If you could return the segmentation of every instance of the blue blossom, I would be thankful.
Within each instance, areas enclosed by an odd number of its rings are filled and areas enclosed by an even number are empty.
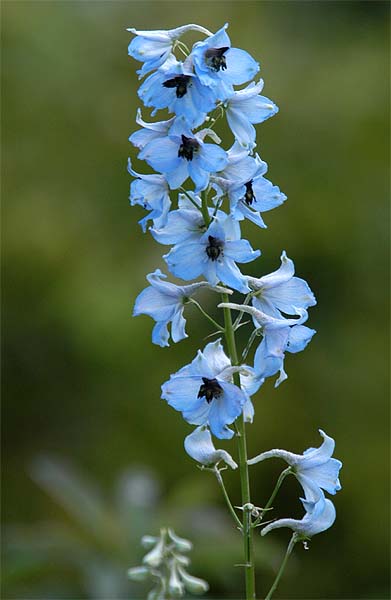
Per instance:
[[[251,306],[228,303],[221,303],[218,307],[229,307],[250,314],[253,318],[256,325],[262,331],[263,339],[256,351],[254,358],[254,370],[259,377],[264,379],[279,372],[279,376],[275,384],[275,388],[286,379],[287,375],[284,369],[284,364],[285,352],[296,353],[304,350],[316,332],[308,327],[301,325],[308,319],[308,314],[306,310],[302,308],[297,308],[296,314],[299,315],[297,319],[276,318],[266,314]]]
[[[141,77],[164,64],[172,54],[173,45],[177,39],[187,32],[192,30],[199,31],[207,35],[212,35],[209,31],[201,26],[194,24],[191,24],[168,30],[142,31],[131,28],[126,29],[137,36],[130,43],[128,47],[128,54],[135,59],[144,63],[141,69],[137,73]]]
[[[175,116],[165,121],[153,122],[147,122],[142,119],[140,108],[139,110],[138,108],[136,118],[136,123],[144,128],[139,130],[130,135],[129,140],[134,146],[141,150],[148,144],[153,141],[166,137],[175,120]]]
[[[330,528],[333,524],[336,517],[336,513],[334,505],[329,499],[325,499],[322,494],[315,503],[307,503],[305,500],[301,499],[306,511],[304,517],[300,520],[289,518],[280,519],[273,522],[262,529],[261,534],[263,536],[270,532],[271,530],[283,527],[287,527],[305,538],[309,538]]]
[[[208,112],[215,108],[215,102],[208,88],[202,85],[198,78],[192,71],[190,65],[177,61],[174,57],[166,61],[165,65],[147,78],[139,88],[138,94],[145,106],[155,108],[151,115],[156,114],[157,110],[165,108],[179,116],[184,116],[191,128],[199,126],[203,123]]]
[[[129,199],[132,206],[139,205],[149,211],[148,215],[139,221],[144,232],[146,231],[147,223],[150,219],[157,228],[162,227],[166,224],[171,205],[168,187],[165,179],[162,175],[156,174],[147,174],[149,175],[140,174],[133,170],[130,158],[128,161],[128,172],[136,178],[130,185],[130,195]]]
[[[227,120],[233,134],[240,145],[251,150],[255,147],[256,132],[253,125],[261,123],[278,112],[278,107],[268,98],[260,95],[264,84],[262,78],[258,83],[252,82],[245,88],[234,92],[227,100],[225,104]]]
[[[240,239],[240,231],[239,224],[230,217],[227,217],[223,220],[214,219],[204,233],[198,232],[199,239],[177,244],[164,258],[171,273],[185,280],[195,279],[203,274],[210,284],[215,285],[220,281],[229,286],[243,293],[249,292],[249,288],[244,277],[235,262],[244,263],[252,261],[260,255],[260,250],[254,251],[247,240]]]
[[[249,219],[260,227],[267,228],[260,213],[266,212],[280,205],[286,200],[286,196],[279,189],[263,176],[267,171],[267,165],[257,154],[255,158],[249,156],[247,150],[243,148],[236,142],[228,152],[228,164],[218,175],[211,178],[213,188],[218,192],[214,200],[217,204],[220,198],[225,195],[229,197],[231,215],[238,220]]]
[[[188,195],[182,194],[178,194],[178,209],[170,212],[168,216],[166,224],[160,228],[152,228],[151,232],[156,241],[162,244],[169,245],[173,245],[186,242],[198,242],[199,239],[206,230],[203,214],[197,206],[201,208],[201,198],[192,192],[187,192]],[[216,213],[216,217],[220,219],[226,218],[225,213],[219,210]],[[208,211],[211,218],[214,212],[214,208],[209,208]],[[193,200],[191,202],[188,196]]]
[[[218,32],[202,41],[194,44],[191,54],[195,71],[203,85],[212,88],[217,99],[224,100],[233,93],[232,85],[241,85],[254,78],[259,69],[259,65],[246,51],[236,48],[231,48],[231,42],[225,30],[229,24],[225,24]]]
[[[305,280],[294,276],[295,270],[293,261],[287,257],[286,253],[284,250],[281,255],[281,265],[278,270],[271,273],[260,278],[247,277],[248,284],[253,291],[252,303],[255,308],[264,313],[273,317],[281,318],[283,313],[291,315],[297,314],[297,308],[306,309],[312,306],[316,305],[316,300],[311,290]]]
[[[152,339],[153,343],[163,346],[168,346],[169,333],[167,324],[171,323],[171,336],[173,341],[177,342],[187,337],[185,330],[186,321],[183,315],[184,308],[186,301],[198,291],[203,288],[207,288],[220,293],[232,293],[232,291],[219,286],[214,287],[205,282],[200,282],[185,286],[179,286],[163,280],[166,276],[158,269],[153,273],[147,275],[147,279],[150,285],[140,293],[135,302],[133,316],[137,316],[141,314],[146,314],[152,317],[156,322],[152,335]]]
[[[192,133],[183,118],[177,117],[175,124],[170,130],[168,135],[161,135],[143,147],[139,155],[140,159],[144,160],[157,171],[164,174],[171,189],[178,189],[190,176],[194,183],[196,193],[203,190],[208,186],[210,173],[218,172],[224,168],[227,163],[226,152],[220,147],[215,144],[205,143],[203,140],[204,136],[203,132]]]
[[[224,450],[216,450],[209,430],[204,426],[199,426],[190,434],[185,438],[184,445],[186,451],[189,456],[198,462],[206,466],[215,465],[222,461],[235,470],[238,466],[229,453]]]
[[[218,438],[227,440],[235,434],[228,426],[234,422],[241,413],[248,397],[246,393],[230,381],[234,372],[246,367],[232,367],[229,359],[224,352],[219,339],[207,345],[203,351],[199,350],[195,359],[170,377],[169,381],[162,385],[162,398],[176,410],[182,412],[184,419],[191,424],[198,425],[208,425],[212,433]]]
[[[292,467],[292,471],[301,484],[305,492],[306,500],[312,500],[321,494],[320,488],[333,495],[341,489],[339,478],[339,472],[342,466],[342,462],[332,457],[335,447],[335,441],[319,428],[319,432],[323,439],[322,445],[318,448],[310,448],[306,450],[300,455],[285,450],[275,449],[262,453],[247,462],[251,465],[270,458],[280,458],[284,460]]]

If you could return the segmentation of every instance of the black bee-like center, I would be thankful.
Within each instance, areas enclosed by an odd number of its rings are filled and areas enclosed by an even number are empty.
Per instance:
[[[207,257],[213,261],[216,261],[222,253],[223,249],[223,242],[217,238],[212,236],[208,236],[208,245],[206,248]]]
[[[202,377],[203,384],[200,386],[197,398],[205,397],[206,401],[209,403],[215,398],[219,397],[222,394],[223,390],[219,383],[218,383],[217,379],[210,379]]]
[[[164,82],[162,85],[167,88],[176,88],[176,98],[182,98],[187,92],[187,88],[189,84],[191,77],[184,75],[180,75],[175,77]]]
[[[245,184],[246,190],[245,194],[243,198],[244,202],[248,205],[251,206],[256,199],[256,198],[254,194],[252,186],[253,180],[251,180]]]
[[[210,48],[205,51],[205,61],[208,67],[213,70],[217,72],[221,69],[222,70],[227,70],[226,58],[224,55],[227,50],[229,50],[229,47],[223,47],[221,48]]]
[[[178,157],[182,157],[189,161],[193,160],[193,154],[199,149],[200,145],[198,141],[194,138],[189,138],[182,134],[181,136],[182,140],[182,143],[179,148],[178,153]]]

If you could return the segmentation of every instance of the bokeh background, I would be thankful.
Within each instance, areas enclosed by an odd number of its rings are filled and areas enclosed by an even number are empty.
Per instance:
[[[244,48],[261,62],[266,94],[280,106],[280,114],[258,127],[259,151],[269,165],[269,177],[289,196],[286,205],[265,215],[269,228],[262,231],[248,223],[242,232],[264,256],[248,268],[257,276],[277,268],[282,248],[294,258],[298,274],[309,281],[319,300],[308,324],[319,331],[305,353],[287,356],[288,381],[275,390],[269,380],[256,397],[256,421],[249,429],[249,455],[277,446],[299,451],[319,443],[318,426],[337,439],[336,456],[343,460],[342,491],[335,499],[339,519],[331,530],[314,538],[307,553],[298,547],[276,595],[287,599],[388,599],[388,347],[387,258],[388,128],[388,2],[183,2],[69,1],[6,1],[2,3],[3,87],[3,357],[3,598],[77,598],[134,599],[144,597],[142,588],[126,581],[126,568],[141,563],[140,536],[168,524],[195,542],[192,572],[210,580],[210,598],[241,598],[242,583],[241,542],[226,514],[217,486],[211,474],[200,472],[181,447],[191,428],[159,398],[161,382],[189,360],[210,330],[194,310],[187,313],[190,338],[166,350],[150,344],[151,319],[130,317],[135,296],[146,286],[145,275],[163,264],[161,248],[136,225],[143,209],[128,207],[127,155],[136,156],[127,141],[138,108],[136,63],[126,56],[130,35],[124,28],[161,29],[196,21],[214,31],[228,20],[233,45]],[[259,596],[268,589],[290,535],[286,529],[257,541]],[[264,504],[282,465],[272,462],[252,468],[255,504]],[[275,504],[278,516],[301,515],[296,482],[291,480]],[[239,500],[238,476],[227,472],[227,484],[236,504]],[[229,131],[220,128],[222,135],[231,142]]]

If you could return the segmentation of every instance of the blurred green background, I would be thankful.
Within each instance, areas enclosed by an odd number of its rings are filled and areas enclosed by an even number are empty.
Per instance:
[[[295,260],[298,275],[308,279],[319,300],[308,321],[319,332],[303,354],[287,356],[288,381],[275,390],[269,380],[256,397],[256,420],[249,430],[249,455],[277,446],[297,451],[319,444],[318,426],[337,439],[336,457],[343,459],[342,491],[336,498],[337,522],[331,530],[314,538],[307,553],[298,548],[275,597],[289,599],[388,599],[388,345],[387,258],[388,128],[388,2],[170,2],[70,1],[7,1],[2,3],[3,87],[3,357],[3,598],[142,598],[142,588],[126,581],[126,568],[140,563],[139,537],[169,523],[196,543],[192,572],[211,581],[210,598],[240,598],[242,586],[240,539],[227,517],[217,485],[210,474],[200,472],[182,449],[183,439],[192,428],[160,399],[160,384],[191,358],[210,329],[191,308],[188,313],[189,339],[166,350],[150,344],[152,321],[147,317],[131,318],[131,308],[137,294],[146,286],[145,275],[163,264],[161,247],[137,227],[143,209],[128,207],[127,155],[136,156],[127,141],[138,105],[136,69],[139,65],[127,57],[128,34],[124,28],[161,29],[196,21],[214,31],[227,21],[233,46],[244,48],[261,62],[266,94],[280,106],[280,114],[257,128],[260,156],[269,163],[269,178],[289,196],[286,205],[265,215],[267,231],[246,224],[242,232],[264,255],[248,269],[260,276],[278,267],[282,248]],[[269,588],[290,534],[282,529],[257,544],[259,597]],[[272,461],[252,469],[254,502],[264,504],[283,465]],[[278,516],[301,515],[297,484],[289,480],[276,504]],[[230,472],[225,479],[236,504],[239,500],[238,476]],[[234,453],[234,444],[223,445]]]

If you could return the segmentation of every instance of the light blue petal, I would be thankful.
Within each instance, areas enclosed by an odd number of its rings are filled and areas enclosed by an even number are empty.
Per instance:
[[[292,353],[296,353],[301,351],[305,349],[308,344],[311,340],[316,331],[305,326],[300,325],[296,325],[290,329],[288,344],[286,350]]]
[[[201,147],[197,155],[196,159],[202,169],[204,169],[209,172],[218,172],[222,170],[227,165],[228,161],[227,154],[221,147],[214,144],[204,143]]]
[[[212,441],[211,435],[208,429],[202,427],[198,427],[189,435],[185,438],[184,445],[186,452],[196,461],[204,465],[213,465],[223,461],[233,469],[237,469],[237,465],[228,452],[221,450],[216,450]]]
[[[222,345],[220,339],[214,341],[207,344],[202,352],[204,358],[207,363],[210,370],[214,377],[215,377],[227,368],[231,366],[231,362],[225,353]]]
[[[245,293],[249,292],[250,290],[246,282],[246,280],[233,260],[225,257],[222,262],[216,261],[216,270],[218,278],[225,284],[240,292]]]
[[[260,250],[253,250],[250,244],[247,240],[241,239],[243,240],[226,241],[224,249],[224,255],[233,260],[240,263],[247,263],[252,261],[259,257],[261,253]]]
[[[245,113],[244,113],[238,108],[229,107],[226,112],[227,120],[231,130],[235,137],[235,138],[244,148],[253,149],[255,145],[256,133],[254,126],[250,122]]]
[[[176,410],[189,412],[197,410],[206,403],[205,399],[197,397],[200,387],[202,383],[202,379],[198,376],[193,376],[183,377],[175,375],[162,385],[162,398],[168,402],[168,404]]]
[[[183,305],[181,308],[177,309],[174,315],[172,320],[171,333],[172,340],[176,343],[185,338],[188,337],[185,330],[186,321],[183,315]]]
[[[207,187],[209,180],[209,174],[206,170],[202,169],[200,162],[195,159],[191,160],[187,164],[189,174],[195,185],[195,191],[199,192],[203,190]]]
[[[275,287],[265,290],[264,295],[282,312],[292,315],[297,313],[297,308],[307,308],[316,305],[316,300],[311,290],[308,285],[304,280],[297,277],[293,277],[288,281]]]
[[[154,327],[152,333],[152,342],[162,347],[169,346],[168,340],[169,338],[169,334],[167,326],[167,320],[162,322],[157,322]]]
[[[218,380],[224,392],[217,398],[213,399],[210,406],[209,419],[209,425],[212,432],[215,436],[221,439],[232,438],[233,432],[226,426],[232,424],[241,413],[247,398],[241,389],[232,384]]]
[[[149,286],[140,293],[136,299],[133,312],[133,316],[137,316],[143,314],[149,315],[157,321],[163,321],[170,320],[174,313],[179,300],[173,296],[168,296],[160,291],[150,286]]]
[[[253,79],[260,68],[259,64],[245,51],[237,48],[231,48],[225,53],[226,59],[227,69],[223,71],[221,76],[224,80],[225,83],[236,85],[240,85]]]
[[[162,173],[172,172],[180,167],[183,159],[178,156],[178,143],[168,137],[163,137],[160,135],[158,139],[153,140],[145,146],[139,155],[140,160],[146,160],[146,162],[156,170]]]
[[[168,216],[166,225],[160,229],[152,228],[151,232],[156,241],[165,245],[172,245],[181,243],[185,241],[189,242],[194,241],[199,239],[199,235],[200,229],[203,224],[203,218],[201,214],[198,210],[192,210],[180,209],[171,212]]]
[[[312,480],[321,488],[334,495],[337,491],[341,490],[341,485],[338,477],[342,464],[338,459],[331,458],[325,463],[315,467],[306,469],[302,471],[306,477]]]
[[[180,278],[187,280],[195,279],[203,273],[204,265],[207,261],[207,256],[203,248],[200,244],[195,243],[185,244],[176,245],[168,254],[163,257],[165,260],[171,273]]]

